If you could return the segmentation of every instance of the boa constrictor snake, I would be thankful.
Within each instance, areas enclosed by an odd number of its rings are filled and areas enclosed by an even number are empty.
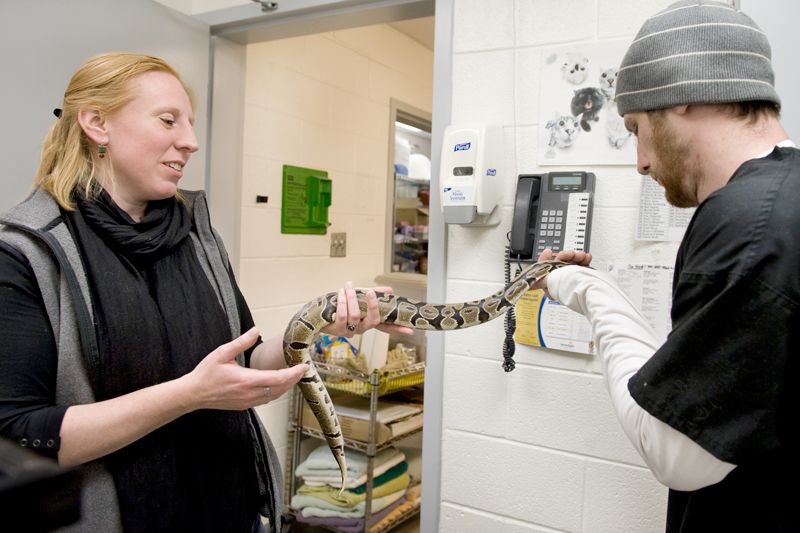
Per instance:
[[[388,293],[377,293],[380,321],[416,329],[449,331],[480,325],[496,318],[504,313],[538,282],[553,270],[569,264],[553,260],[535,263],[521,273],[500,291],[480,300],[454,304],[431,304]],[[288,367],[308,362],[309,368],[297,385],[317,420],[328,444],[341,471],[342,485],[340,493],[346,488],[347,472],[343,437],[333,404],[323,382],[314,366],[309,351],[318,332],[336,318],[337,292],[331,292],[308,303],[295,314],[285,332],[283,342],[284,354]],[[358,290],[357,296],[362,318],[367,313],[365,291]]]

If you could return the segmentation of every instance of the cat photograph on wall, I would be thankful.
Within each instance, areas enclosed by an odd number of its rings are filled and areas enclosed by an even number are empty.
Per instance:
[[[627,142],[632,135],[624,126],[624,120],[619,114],[615,100],[616,82],[618,72],[618,68],[608,68],[601,71],[600,76],[598,80],[600,88],[606,98],[605,129],[609,145],[616,149],[621,149]]]
[[[629,142],[631,135],[625,128],[615,101],[616,82],[619,64],[626,49],[627,41],[617,40],[589,44],[554,47],[542,51],[542,74],[539,80],[539,100],[538,137],[540,161],[547,165],[635,164],[635,143]]]
[[[606,102],[606,98],[603,92],[597,87],[585,87],[580,89],[575,90],[571,102],[571,111],[573,116],[580,117],[580,124],[582,129],[587,132],[591,131],[591,126],[590,122],[595,122],[599,121],[599,114]]]
[[[561,115],[556,113],[556,117],[548,121],[545,127],[549,131],[549,135],[547,144],[549,149],[546,153],[546,157],[550,158],[555,157],[555,153],[554,149],[562,149],[571,147],[579,135],[581,131],[579,119],[573,116],[567,115]]]
[[[567,53],[561,66],[562,78],[569,83],[576,85],[583,83],[587,78],[588,74],[587,70],[589,58],[572,53]]]

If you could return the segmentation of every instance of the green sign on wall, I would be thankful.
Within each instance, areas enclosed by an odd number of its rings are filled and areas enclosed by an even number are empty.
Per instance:
[[[281,232],[285,234],[326,234],[328,225],[328,208],[331,204],[332,183],[328,176],[327,171],[283,165],[283,178],[281,220]]]

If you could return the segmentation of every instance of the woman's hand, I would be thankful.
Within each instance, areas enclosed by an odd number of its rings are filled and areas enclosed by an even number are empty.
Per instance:
[[[392,288],[383,286],[366,289],[358,289],[366,292],[367,313],[362,319],[355,289],[349,281],[346,286],[338,290],[336,317],[334,322],[325,327],[321,331],[326,334],[336,336],[351,337],[356,334],[360,334],[370,329],[374,328],[387,333],[394,333],[409,335],[414,331],[410,328],[381,322],[376,292],[392,293]]]
[[[308,369],[307,363],[277,370],[259,370],[240,366],[235,359],[237,355],[251,347],[260,335],[256,327],[230,342],[222,345],[206,356],[186,378],[192,382],[190,389],[195,396],[195,409],[204,408],[230,410],[242,410],[266,403],[279,397],[291,388],[303,375]]]

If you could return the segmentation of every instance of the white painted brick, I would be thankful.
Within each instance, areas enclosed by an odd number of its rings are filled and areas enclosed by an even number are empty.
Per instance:
[[[388,136],[389,118],[389,108],[387,104],[379,104],[347,91],[331,87],[330,111],[330,123],[336,125],[343,130],[356,135],[386,142]]]
[[[302,160],[305,149],[303,142],[303,127],[302,122],[292,115],[269,110],[254,104],[246,104],[243,140],[243,153],[276,158],[296,160]]]
[[[353,198],[351,198],[354,208],[352,213],[364,216],[369,216],[369,220],[373,225],[369,227],[358,226],[354,229],[362,229],[368,232],[370,236],[374,236],[374,230],[379,229],[380,237],[379,241],[383,242],[389,235],[384,216],[386,209],[386,180],[374,176],[356,175],[354,182],[355,189]],[[372,252],[378,251],[376,248],[372,248]],[[361,222],[360,216],[356,221]]]
[[[331,105],[331,87],[306,75],[287,67],[276,65],[271,70],[269,79],[264,81],[267,85],[265,99],[261,102],[269,109],[291,115],[308,122],[327,125],[329,121],[328,110]]]
[[[342,228],[347,234],[347,256],[359,256],[360,261],[362,256],[370,256],[379,255],[383,257],[382,251],[386,239],[383,215],[370,217],[362,215],[356,218],[349,218],[348,221]]]
[[[355,195],[360,181],[360,177],[353,173],[341,171],[330,172],[328,177],[331,179],[331,204],[328,209],[328,218],[330,223],[339,222],[347,215],[352,214],[357,212],[357,199]],[[334,231],[340,231],[339,223]],[[327,229],[329,233],[333,231],[332,226]]]
[[[381,25],[381,34],[382,46],[375,49],[384,51],[381,57],[374,57],[377,61],[382,63],[391,69],[401,73],[413,79],[417,82],[430,86],[433,79],[433,56],[431,51],[407,35],[388,25]],[[370,53],[366,55],[373,57]]]
[[[483,0],[455,0],[453,14],[453,52],[475,51],[491,49],[509,48],[514,45],[514,0],[494,0],[490,6]],[[487,19],[490,15],[491,22],[487,24]]]
[[[442,455],[442,500],[468,507],[568,531],[577,531],[580,527],[585,463],[580,458],[509,441],[449,430],[443,432]]]
[[[638,210],[634,208],[605,208],[596,206],[593,212],[591,236],[591,251],[597,260],[611,260],[615,258],[630,257],[630,252],[635,234]]]
[[[251,307],[251,310],[255,325],[259,328],[262,338],[266,339],[277,335],[282,337],[289,322],[294,315],[301,307],[303,303],[297,303],[281,306],[276,306],[265,308],[257,308]],[[248,293],[244,293],[246,300]]]
[[[383,214],[372,215],[365,213],[347,213],[331,215],[332,224],[328,229],[328,235],[304,235],[284,234],[280,233],[280,210],[275,208],[243,207],[242,212],[241,246],[240,257],[249,259],[262,258],[313,258],[324,257],[329,259],[331,232],[346,232],[348,236],[346,262],[355,255],[381,255],[386,238]]]
[[[516,33],[518,46],[538,45],[576,41],[592,38],[595,32],[595,0],[517,0],[516,7],[517,18]]]
[[[305,37],[306,55],[305,61],[301,64],[302,72],[309,76],[350,92],[367,96],[366,88],[368,79],[369,65],[368,59],[345,47],[328,37],[320,35],[310,35]]]
[[[466,507],[445,502],[441,505],[439,521],[439,533],[499,532],[503,530],[503,517],[498,515],[479,511]]]
[[[248,74],[245,78],[245,103],[257,103],[265,107],[269,95],[272,72],[275,66],[268,57],[264,53],[260,53],[254,49],[248,49],[246,56],[246,71]]]
[[[505,434],[507,410],[506,406],[510,399],[507,394],[508,376],[499,363],[466,357],[449,356],[445,357],[443,403],[443,427],[449,429],[458,429],[471,432],[501,437]]]
[[[486,359],[499,366],[502,361],[502,345],[504,337],[503,318],[499,317],[492,322],[462,330],[453,331],[445,333],[447,354],[462,355],[475,358]]]
[[[278,161],[265,157],[253,154],[245,154],[242,160],[242,195],[241,202],[243,206],[257,207],[264,209],[280,205],[282,174],[282,167]],[[268,204],[256,204],[256,195],[265,195],[269,197]],[[235,179],[234,175],[228,178],[232,183]]]
[[[449,279],[464,279],[493,281],[503,284],[503,264],[507,242],[506,235],[510,228],[510,210],[502,207],[503,221],[499,226],[489,227],[452,225],[448,225],[448,245],[447,270]]]
[[[456,303],[477,300],[494,293],[502,288],[502,283],[498,282],[496,283],[482,282],[460,281],[450,280],[448,284],[446,296],[448,302]],[[490,326],[488,324],[477,327],[484,328]]]
[[[261,209],[257,207],[246,207],[242,209],[241,252],[242,258],[294,257],[305,256],[310,257],[330,254],[330,235],[301,235],[281,234],[280,229],[280,222],[281,214],[279,209]]]
[[[670,5],[675,0],[598,0],[598,38],[608,38],[628,36],[632,39],[647,18]]]
[[[251,259],[243,258],[240,265],[240,284],[251,308],[258,308],[292,303],[303,304],[319,296],[338,289],[351,280],[355,286],[374,286],[373,278],[382,266],[382,255],[351,258],[310,257],[293,259],[289,258],[273,259]]]
[[[430,110],[432,106],[432,83],[410,78],[406,75],[393,70],[386,66],[375,62],[369,62],[369,68],[368,85],[364,85],[368,92],[369,97],[372,101],[382,104],[388,105],[390,98],[395,98],[424,110]]]
[[[534,126],[524,126],[516,128],[516,157],[517,165],[516,174],[533,174],[538,172],[538,165],[537,156],[538,152],[537,143],[538,129]]]
[[[513,440],[605,459],[636,464],[643,464],[622,431],[610,401],[603,378],[597,375],[544,369],[522,366],[510,374],[504,383],[508,399],[508,427],[505,434]]]
[[[388,136],[388,129],[382,138],[359,136],[354,136],[354,150],[355,154],[354,171],[359,174],[375,177],[382,176],[385,182],[388,168],[388,144],[386,140]],[[385,205],[385,198],[379,199],[384,201],[382,205]],[[380,200],[375,197],[374,201]]]
[[[482,533],[491,531],[498,533],[553,533],[552,529],[521,521],[511,519],[495,514],[476,510],[458,505],[444,503],[441,508],[439,533]]]
[[[638,209],[640,192],[641,177],[632,165],[623,167],[603,167],[592,169],[596,177],[596,182],[594,202],[594,207],[633,207]]]
[[[552,529],[525,522],[515,520],[507,519],[503,525],[500,533],[553,533]]]
[[[664,531],[668,489],[657,482],[647,469],[596,461],[588,461],[586,468],[586,500],[584,504],[584,520],[582,531],[597,533],[618,533],[624,531],[640,533],[660,533]]]
[[[452,73],[453,86],[452,107],[452,123],[459,124],[474,122],[487,122],[507,126],[514,125],[514,52],[510,50],[499,51],[457,54],[453,56]]]
[[[344,29],[332,32],[333,37],[337,42],[359,54],[372,59],[379,60],[386,52],[383,48],[382,30],[383,25],[377,24]]]
[[[328,171],[337,170],[347,172],[354,172],[356,167],[355,151],[356,141],[356,135],[347,132],[334,126],[324,126],[308,122],[303,122],[303,133],[301,149],[303,154],[304,166]]]
[[[542,68],[540,48],[517,48],[516,53],[516,122],[517,126],[535,124],[539,122],[540,82],[540,73]],[[534,142],[527,147],[530,151],[535,151],[536,146]]]
[[[262,422],[270,437],[275,448],[287,446],[289,407],[291,403],[289,400],[289,395],[285,394],[279,398],[271,401],[264,405],[257,406],[255,410]]]
[[[277,65],[298,70],[304,59],[305,41],[304,37],[298,37],[266,41],[246,46],[246,71],[247,77],[258,78],[264,74],[257,71],[268,65]],[[269,79],[261,77],[262,80]]]

